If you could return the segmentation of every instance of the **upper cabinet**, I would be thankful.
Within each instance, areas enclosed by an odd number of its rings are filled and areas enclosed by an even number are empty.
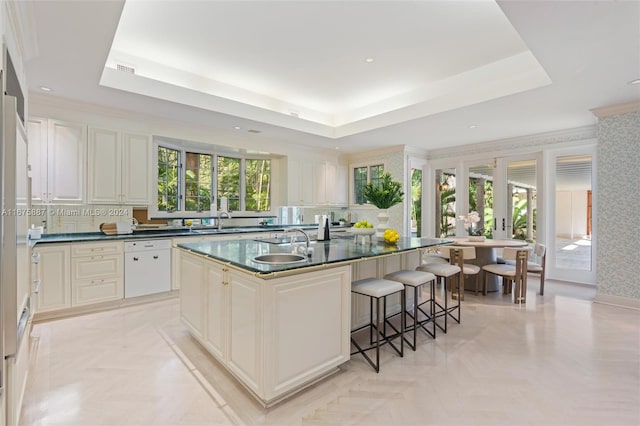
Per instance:
[[[340,166],[339,164],[327,161],[321,161],[313,163],[313,197],[315,205],[328,205],[335,206],[347,204],[347,194],[346,167]]]
[[[328,161],[300,160],[289,158],[287,183],[288,195],[288,204],[292,206],[347,206],[347,175],[346,168],[336,163]]]
[[[29,161],[32,171],[32,200],[37,203],[80,203],[84,201],[85,164],[86,155],[87,135],[86,125],[67,122],[57,120],[33,118],[29,120],[28,127],[29,143]]]
[[[293,206],[310,206],[314,204],[313,193],[313,180],[311,175],[313,164],[310,160],[299,160],[288,157],[288,174],[287,178],[288,200],[288,205]]]
[[[141,205],[146,205],[149,201],[149,193],[150,141],[148,136],[122,132],[115,130],[96,128],[89,128],[88,160],[88,202],[103,204],[119,203]]]

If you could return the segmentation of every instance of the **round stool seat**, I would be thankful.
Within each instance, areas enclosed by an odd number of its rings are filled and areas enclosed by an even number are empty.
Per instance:
[[[404,290],[403,284],[398,282],[385,279],[375,278],[366,278],[352,282],[352,286],[351,291],[360,294],[376,298],[380,298]]]
[[[454,275],[460,273],[461,270],[459,266],[448,264],[443,264],[437,263],[439,264],[424,264],[416,268],[416,269],[420,271],[429,272],[441,277],[449,277]]]
[[[422,285],[427,283],[436,279],[435,275],[429,272],[414,270],[402,270],[394,272],[385,275],[384,278],[388,280],[397,281],[405,285],[414,287]]]

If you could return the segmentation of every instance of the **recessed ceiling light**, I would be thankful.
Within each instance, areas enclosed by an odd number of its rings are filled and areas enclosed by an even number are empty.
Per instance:
[[[340,150],[340,147],[336,146],[335,148],[336,150]]]
[[[365,60],[366,63],[370,63],[374,62],[374,58],[372,57],[366,57]]]
[[[470,129],[474,129],[478,126],[474,124],[470,125],[467,127]]]
[[[49,87],[45,86],[39,86],[40,90],[48,92],[50,92],[53,90]]]
[[[240,130],[242,128],[239,126],[234,126],[233,128],[236,130]]]
[[[640,84],[640,78],[633,80],[628,83],[632,85],[636,85]]]

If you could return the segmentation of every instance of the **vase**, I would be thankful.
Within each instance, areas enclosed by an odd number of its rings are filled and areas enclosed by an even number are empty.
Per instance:
[[[378,224],[376,230],[376,237],[381,240],[382,240],[384,235],[385,230],[388,229],[388,223],[389,219],[388,210],[384,209],[380,209],[377,216],[378,220]]]

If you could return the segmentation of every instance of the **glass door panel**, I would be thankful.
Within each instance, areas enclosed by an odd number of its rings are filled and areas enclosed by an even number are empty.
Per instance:
[[[587,155],[557,156],[555,169],[556,177],[555,241],[555,268],[583,271],[592,271],[592,248],[591,244],[592,216],[591,202],[592,198],[592,155]]]
[[[494,222],[493,201],[494,186],[493,165],[470,166],[468,170],[469,182],[469,213],[477,212],[480,221],[473,223],[465,223],[465,230],[470,235],[484,236],[489,239],[493,238],[493,226]]]
[[[436,237],[454,236],[456,232],[456,207],[455,202],[456,178],[455,169],[438,169],[435,173],[435,182],[436,186],[435,191],[435,216],[436,220],[435,227],[435,233]]]
[[[412,168],[411,171],[411,205],[410,228],[412,237],[421,237],[422,232],[422,228],[421,224],[422,218],[421,208],[422,204],[422,169]]]
[[[537,163],[535,159],[527,159],[529,160],[511,161],[507,161],[507,218],[506,222],[507,230],[507,237],[515,239],[525,240],[532,243],[536,241],[537,183],[536,171]]]

